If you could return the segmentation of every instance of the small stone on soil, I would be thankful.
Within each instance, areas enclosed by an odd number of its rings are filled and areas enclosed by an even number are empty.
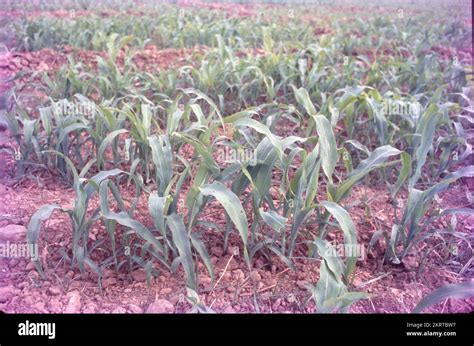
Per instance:
[[[244,272],[240,269],[235,269],[237,270],[234,270],[232,274],[233,274],[234,279],[238,281],[243,281],[245,277],[245,276]]]
[[[167,300],[163,299],[159,299],[150,304],[150,305],[147,309],[146,313],[173,313],[174,311],[174,307],[172,303]]]
[[[172,288],[163,288],[160,292],[161,295],[167,295],[172,292]]]
[[[307,281],[299,280],[301,281],[297,281],[296,283],[299,288],[303,290],[307,290],[306,285],[308,285],[308,282]]]
[[[200,279],[200,283],[204,285],[205,286],[207,286],[211,284],[212,280],[210,277],[203,277],[201,278]]]
[[[143,313],[143,309],[137,305],[133,304],[129,304],[131,305],[128,305],[128,310],[132,313]]]
[[[256,282],[260,282],[261,280],[261,275],[255,270],[251,272],[250,276],[252,280]]]
[[[52,298],[48,303],[48,306],[49,312],[56,313],[60,313],[62,310],[62,304],[60,300],[56,298]]]
[[[137,269],[139,270],[135,270],[132,274],[132,278],[133,276],[134,281],[138,282],[142,282],[146,281],[147,276],[145,270],[143,269]]]
[[[6,302],[15,296],[15,288],[11,285],[7,285],[9,286],[0,287],[0,303],[4,303]]]
[[[415,256],[407,256],[402,259],[402,262],[404,266],[407,270],[410,270],[418,268],[419,265],[417,260]]]
[[[11,224],[4,227],[0,228],[0,241],[5,242],[14,242],[25,241],[26,239],[26,229],[24,226]]]
[[[128,311],[124,308],[120,306],[118,307],[116,307],[112,312],[112,313],[119,314],[123,314],[127,312]]]
[[[51,287],[47,290],[48,294],[53,296],[61,294],[61,289],[57,287],[53,286],[54,287]]]
[[[273,303],[272,308],[272,309],[276,311],[281,306],[281,302],[282,302],[281,298],[279,298]]]
[[[80,312],[81,306],[81,300],[80,293],[77,291],[73,291],[69,293],[68,294],[68,303],[66,307],[64,312],[67,313],[76,313]]]
[[[226,307],[222,312],[225,313],[234,313],[236,312],[234,308],[231,306]]]
[[[229,263],[229,267],[227,267],[231,270],[237,270],[235,269],[239,268],[239,263],[233,258],[232,258]]]
[[[97,306],[95,304],[91,303],[90,303],[86,305],[82,312],[85,313],[96,313],[97,311]]]
[[[112,277],[111,277],[102,281],[102,287],[104,288],[108,288],[117,284],[117,279]]]
[[[217,256],[217,257],[221,257],[223,255],[223,251],[222,247],[221,247],[216,246],[211,248],[211,254]]]

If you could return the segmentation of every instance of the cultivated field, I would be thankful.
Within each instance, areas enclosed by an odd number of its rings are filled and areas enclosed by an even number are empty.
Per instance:
[[[474,310],[473,255],[473,91],[471,1],[431,2],[394,1],[370,6],[358,1],[293,5],[246,5],[183,1],[172,4],[149,1],[64,1],[4,1],[0,13],[0,113],[0,310],[8,312],[117,312],[273,312],[310,313],[315,312],[388,313],[417,311],[438,312],[470,312]]]

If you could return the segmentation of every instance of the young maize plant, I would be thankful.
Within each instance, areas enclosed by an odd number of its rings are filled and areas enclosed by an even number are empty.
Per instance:
[[[422,175],[422,169],[426,164],[429,151],[434,139],[434,135],[437,124],[442,121],[443,114],[446,118],[448,108],[446,105],[438,106],[432,104],[425,111],[416,126],[416,131],[410,149],[413,154],[403,153],[403,164],[397,182],[391,194],[395,195],[405,180],[408,180],[408,196],[406,205],[401,219],[397,219],[393,226],[386,255],[387,259],[399,264],[401,258],[407,255],[415,244],[439,232],[435,229],[428,229],[433,221],[442,216],[452,214],[472,214],[472,209],[466,208],[456,208],[440,211],[422,222],[436,195],[444,191],[453,183],[463,177],[472,177],[474,173],[474,166],[467,166],[456,171],[447,173],[442,161],[438,170],[438,174],[445,173],[443,178],[425,190],[415,188]],[[400,243],[404,250],[399,253],[395,250]],[[463,154],[459,158],[468,157]],[[466,150],[471,149],[467,146]]]
[[[42,221],[49,218],[54,210],[58,209],[68,215],[71,221],[72,227],[72,257],[67,259],[69,259],[72,267],[77,265],[81,271],[84,271],[84,265],[87,264],[90,268],[96,272],[100,280],[101,274],[100,269],[90,256],[93,251],[97,247],[97,243],[89,246],[89,233],[92,225],[99,220],[99,214],[100,208],[95,208],[90,214],[88,210],[89,203],[94,194],[98,192],[99,184],[105,179],[112,176],[116,176],[124,172],[117,169],[101,172],[89,179],[84,178],[91,164],[90,163],[78,174],[72,162],[65,156],[58,152],[53,153],[61,156],[69,166],[74,175],[74,188],[76,195],[76,199],[71,209],[65,209],[61,208],[57,205],[46,205],[41,207],[32,217],[28,226],[27,235],[28,243],[37,245],[39,240],[40,227]],[[38,258],[34,263],[39,272],[43,273],[41,262]]]

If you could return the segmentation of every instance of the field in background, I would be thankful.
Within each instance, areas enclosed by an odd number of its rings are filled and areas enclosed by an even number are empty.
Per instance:
[[[473,310],[473,205],[472,4],[468,1],[386,1],[368,6],[358,1],[239,2],[179,1],[67,1],[6,1],[0,12],[0,240],[0,310],[11,312],[302,312],[409,312],[414,309],[435,312],[469,312]]]

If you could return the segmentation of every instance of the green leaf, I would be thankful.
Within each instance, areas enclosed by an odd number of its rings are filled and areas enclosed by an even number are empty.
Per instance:
[[[292,263],[291,259],[283,254],[280,249],[277,248],[277,247],[270,244],[268,245],[268,249],[269,249],[279,257],[282,261],[284,263],[292,270],[294,271],[296,270],[293,263]]]
[[[338,158],[336,142],[334,134],[330,123],[328,119],[321,115],[318,115],[314,117],[316,124],[316,128],[319,138],[320,152],[323,170],[330,183],[332,182],[332,175],[334,171]]]
[[[414,175],[410,178],[410,187],[414,187],[421,175],[421,170],[426,161],[427,154],[432,144],[433,140],[434,134],[439,116],[439,109],[435,104],[431,104],[428,108],[423,115],[417,127],[416,134],[418,134],[421,142],[417,148],[415,155],[416,159],[416,167]]]
[[[171,229],[173,241],[177,248],[180,256],[179,257],[181,263],[185,271],[187,280],[187,284],[191,289],[196,290],[197,288],[196,280],[196,276],[194,268],[194,263],[191,248],[190,240],[184,224],[182,219],[178,214],[173,214],[167,217],[167,222],[170,229]]]
[[[315,288],[312,289],[312,293],[316,301],[318,313],[327,313],[334,312],[335,308],[336,308],[335,299],[341,295],[345,293],[345,287],[343,283],[335,277],[334,273],[329,269],[328,264],[326,259],[323,259],[321,263],[320,270],[320,276]]]
[[[103,217],[109,220],[113,220],[120,224],[129,228],[140,237],[151,244],[164,256],[165,252],[163,247],[155,237],[151,231],[138,221],[137,221],[132,218],[125,212],[115,213],[110,211],[108,205],[108,184],[105,180],[100,186],[99,194],[100,196],[100,211]]]
[[[364,145],[358,141],[356,140],[348,140],[344,142],[350,144],[353,146],[357,149],[363,152],[369,156],[370,154],[370,150]]]
[[[272,133],[268,127],[257,121],[253,119],[244,118],[237,120],[232,124],[235,126],[246,126],[252,128],[258,132],[264,134],[270,141],[275,148],[278,156],[281,160],[283,151],[282,150],[282,145],[280,140]]]
[[[357,236],[355,226],[353,222],[349,213],[343,208],[336,203],[327,201],[320,202],[334,217],[340,225],[343,232],[346,246],[353,252],[351,256],[347,258],[346,268],[344,274],[348,281],[355,267],[357,259],[356,249],[357,241]]]
[[[247,246],[248,232],[248,221],[244,210],[242,206],[238,197],[230,190],[226,186],[219,182],[215,181],[211,184],[207,184],[200,188],[201,193],[206,196],[212,196],[216,198],[222,205],[226,211],[232,221],[235,225],[239,232],[243,241],[244,245]]]
[[[54,210],[61,208],[57,205],[44,205],[33,214],[28,225],[27,232],[27,243],[32,244],[37,246],[41,224],[41,222],[49,218]],[[34,264],[40,274],[44,276],[40,261],[38,259],[33,261]]]
[[[306,111],[310,116],[314,116],[318,113],[317,112],[310,98],[307,90],[303,88],[299,88],[299,89],[294,88],[294,91],[295,97],[298,103],[302,104]]]
[[[286,227],[287,218],[280,215],[276,212],[272,210],[266,211],[264,211],[262,207],[259,210],[260,215],[266,224],[276,231],[279,232]]]
[[[379,167],[390,157],[398,154],[401,152],[399,150],[389,145],[385,145],[376,149],[371,153],[367,159],[362,161],[355,170],[354,170],[348,175],[348,179],[346,180],[338,187],[335,198],[335,202],[339,202],[357,182],[363,178],[369,173],[373,170]]]
[[[166,135],[162,135],[158,137],[154,136],[148,137],[149,142],[152,152],[152,160],[156,167],[155,167],[160,195],[163,196],[164,192],[168,186],[172,178],[172,151],[168,136]]]
[[[165,212],[172,200],[171,196],[161,197],[160,198],[156,192],[151,194],[150,195],[148,201],[148,205],[151,216],[152,216],[155,227],[164,237],[166,237],[165,222]]]
[[[197,234],[195,233],[191,233],[190,237],[193,246],[196,250],[202,259],[211,276],[211,279],[214,280],[215,276],[211,259],[207,250],[204,244]]]
[[[330,298],[326,300],[325,305],[332,306],[335,311],[340,311],[345,312],[353,304],[363,299],[366,299],[370,296],[364,292],[346,292],[334,298]]]
[[[393,199],[403,184],[409,176],[411,172],[411,156],[405,152],[401,153],[402,166],[400,170],[399,175],[395,184],[393,187],[391,193]]]
[[[385,116],[381,106],[374,100],[368,97],[364,100],[369,106],[369,108],[372,112],[376,125],[376,129],[378,137],[381,145],[386,144],[386,139],[388,128],[387,120]]]
[[[193,146],[199,155],[201,155],[203,161],[206,166],[214,175],[219,175],[220,169],[218,165],[215,161],[211,154],[212,151],[201,142],[193,136],[182,133],[174,133],[173,136],[180,139]]]
[[[447,298],[466,299],[474,297],[474,280],[469,280],[461,283],[449,284],[441,287],[432,292],[423,298],[412,311],[414,313],[419,313],[425,309],[438,303]]]
[[[127,173],[119,169],[112,169],[114,170],[102,171],[100,172],[91,178],[90,177],[89,181],[85,187],[85,192],[87,193],[87,197],[90,198],[94,192],[98,190],[101,183],[101,182],[110,177],[119,175],[120,174],[125,174]]]
[[[219,118],[223,128],[225,128],[225,125],[224,120],[221,113],[220,113],[219,109],[212,99],[210,98],[205,94],[198,90],[190,88],[186,89],[182,91],[187,94],[194,94],[198,96],[196,97],[198,98],[194,99],[194,102],[200,99],[204,99],[213,109],[215,111]]]
[[[27,232],[27,239],[29,244],[37,244],[41,223],[41,222],[50,217],[53,211],[61,208],[57,205],[44,205],[33,214],[28,225]]]
[[[343,263],[336,250],[328,241],[318,238],[314,239],[314,243],[317,249],[317,253],[326,261],[328,268],[338,280],[341,280],[343,275],[344,269]]]
[[[106,148],[115,138],[121,134],[126,133],[129,131],[125,129],[120,129],[112,132],[107,135],[101,143],[100,145],[97,153],[98,165],[104,167],[105,163],[105,159],[103,156]]]

